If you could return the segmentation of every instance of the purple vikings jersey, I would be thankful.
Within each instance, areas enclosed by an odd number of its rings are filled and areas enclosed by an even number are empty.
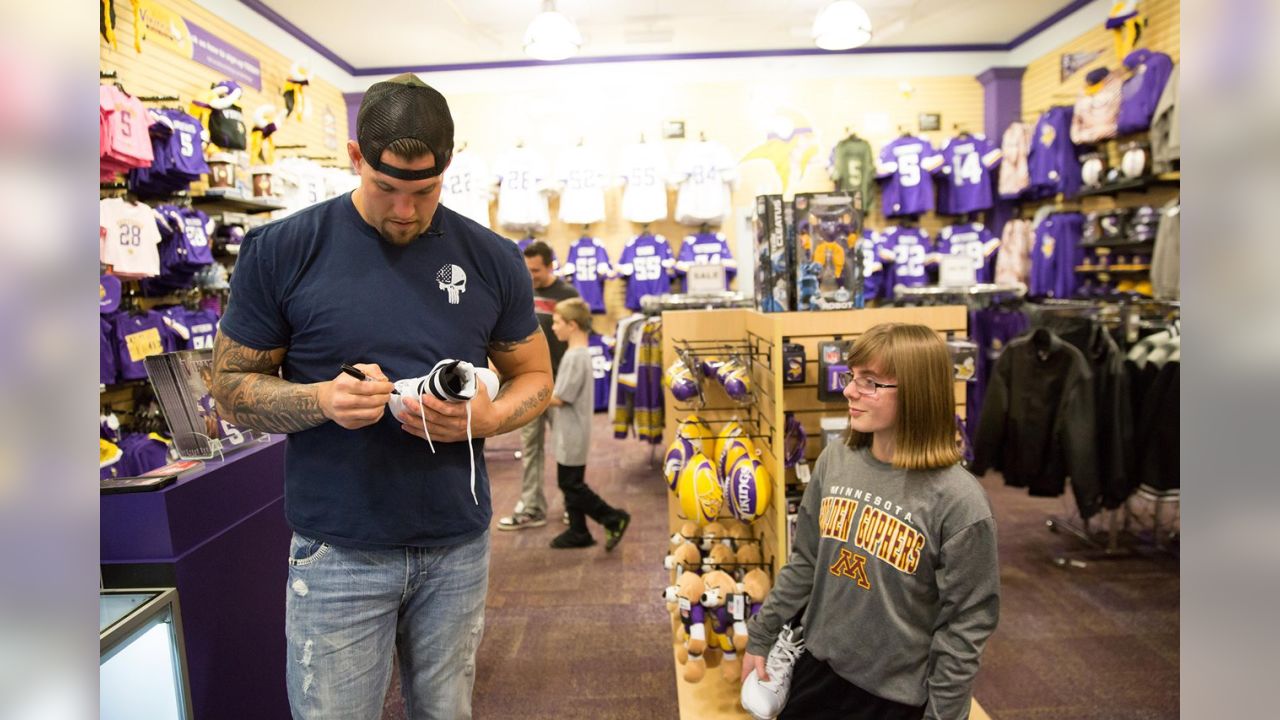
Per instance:
[[[971,258],[975,271],[976,283],[992,283],[994,260],[1000,241],[982,223],[969,223],[944,227],[939,233],[935,250],[940,255],[957,255]]]
[[[879,234],[869,228],[863,230],[861,239],[855,249],[863,261],[864,300],[880,298],[884,287],[884,266],[878,254],[880,241]]]
[[[100,316],[100,384],[108,385],[117,382],[117,375],[116,344],[114,338],[114,325],[110,316]]]
[[[1040,297],[1069,298],[1076,291],[1075,268],[1082,261],[1083,249],[1079,245],[1083,224],[1083,216],[1078,213],[1055,213],[1042,221],[1035,231],[1035,241],[1032,253],[1028,295]]]
[[[142,313],[118,313],[115,318],[115,340],[117,355],[118,376],[122,380],[146,379],[147,375],[143,361],[148,356],[176,350],[175,336],[165,325],[161,313],[153,311]]]
[[[646,233],[628,241],[622,252],[617,265],[619,274],[628,278],[625,305],[628,309],[639,311],[641,307],[641,298],[646,295],[660,295],[670,292],[669,272],[675,263],[665,236]]]
[[[1173,69],[1172,59],[1166,54],[1139,48],[1126,56],[1123,63],[1134,72],[1123,84],[1117,126],[1118,134],[1127,134],[1147,130],[1161,95]]]
[[[942,150],[946,192],[939,192],[939,207],[942,212],[952,214],[962,214],[990,209],[993,205],[992,179],[993,173],[1001,158],[1001,150],[982,135],[975,134],[951,138]]]
[[[690,266],[697,264],[718,264],[725,266],[725,289],[729,289],[729,284],[736,274],[736,263],[733,259],[725,236],[721,233],[708,232],[687,236],[684,240],[676,264],[677,273],[684,279]],[[683,289],[687,292],[687,278],[681,281]]]
[[[897,285],[912,287],[925,285],[928,281],[926,265],[930,264],[933,251],[928,234],[921,228],[893,226],[881,231],[878,253],[887,270],[884,297],[893,297],[893,288]]]
[[[1055,106],[1046,111],[1039,119],[1032,134],[1028,167],[1030,179],[1030,192],[1037,197],[1046,197],[1061,193],[1068,197],[1074,197],[1081,185],[1080,167],[1070,136],[1073,108],[1065,106]]]
[[[943,158],[926,139],[909,136],[903,136],[881,148],[877,170],[877,177],[882,180],[882,204],[885,217],[925,213],[933,210],[935,202],[932,175],[942,167]]]
[[[186,341],[184,349],[212,349],[217,331],[219,316],[211,310],[201,309],[186,312],[185,323],[191,337]]]
[[[176,171],[185,175],[197,176],[209,173],[210,169],[205,160],[202,136],[203,129],[198,120],[183,111],[174,109],[162,109],[158,111],[166,116],[173,131],[168,148],[168,158],[172,166]]]
[[[591,237],[582,237],[571,245],[561,274],[571,279],[573,285],[593,313],[605,313],[604,280],[613,275],[613,270],[605,247],[598,239]]]
[[[613,338],[604,336],[593,332],[588,336],[588,351],[590,356],[594,386],[594,412],[601,412],[608,411],[609,401],[613,352],[612,344]]]
[[[180,213],[183,230],[185,234],[186,264],[201,267],[210,264],[214,261],[210,236],[213,224],[208,216],[202,211],[192,208],[185,208]]]

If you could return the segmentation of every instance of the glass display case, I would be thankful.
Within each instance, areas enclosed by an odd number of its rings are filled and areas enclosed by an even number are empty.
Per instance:
[[[105,720],[144,719],[151,720],[190,720],[192,713],[181,621],[176,588],[100,591],[100,719]]]

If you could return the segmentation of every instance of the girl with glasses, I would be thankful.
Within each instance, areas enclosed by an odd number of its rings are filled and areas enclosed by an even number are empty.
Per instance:
[[[954,422],[955,409],[953,371],[947,347],[934,331],[922,325],[884,324],[872,328],[854,342],[844,393],[850,425],[848,442],[827,447],[817,461],[800,507],[793,547],[761,611],[748,623],[749,641],[744,660],[744,703],[750,694],[774,696],[782,718],[955,719],[969,716],[972,686],[985,642],[997,626],[999,587],[995,526],[986,494],[976,479],[961,467]],[[785,622],[802,612],[803,651],[789,632],[770,654]]]

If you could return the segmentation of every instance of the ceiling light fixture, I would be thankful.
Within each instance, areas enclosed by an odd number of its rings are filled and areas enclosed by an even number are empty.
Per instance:
[[[555,10],[554,0],[544,0],[542,10],[529,25],[524,36],[524,50],[527,55],[535,59],[545,61],[554,61],[563,60],[577,54],[582,44],[582,37],[575,25],[569,18]]]
[[[852,49],[866,44],[872,38],[871,21],[866,11],[857,3],[852,0],[835,0],[820,11],[814,22],[812,34],[818,47],[825,50],[835,51]]]

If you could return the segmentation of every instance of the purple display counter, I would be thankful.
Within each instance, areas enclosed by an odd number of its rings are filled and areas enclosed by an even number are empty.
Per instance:
[[[193,707],[196,720],[225,718],[274,719],[290,717],[284,681],[285,667],[284,609],[290,532],[283,515],[284,436],[237,452],[224,461],[207,461],[205,467],[160,491],[102,496],[100,500],[100,554],[105,587],[176,587],[181,602]]]

